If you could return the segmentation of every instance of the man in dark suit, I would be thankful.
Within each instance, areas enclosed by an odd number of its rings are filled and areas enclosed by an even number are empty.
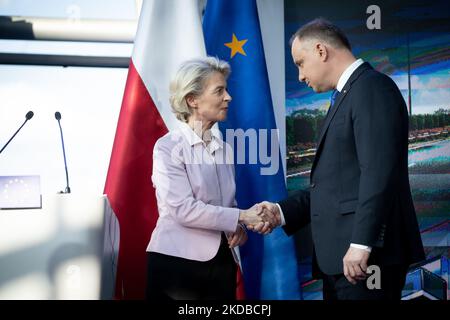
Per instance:
[[[310,222],[314,247],[313,275],[323,278],[324,300],[363,299],[400,299],[409,265],[425,258],[410,190],[408,175],[408,113],[403,97],[394,82],[387,76],[374,70],[368,63],[354,57],[348,40],[341,30],[324,19],[316,19],[299,29],[292,38],[292,57],[298,68],[300,81],[304,82],[316,92],[333,91],[331,106],[324,121],[317,145],[317,149],[310,175],[310,188],[299,192],[277,204],[266,202],[261,204],[266,210],[263,214],[268,223],[254,227],[256,231],[267,233],[276,225],[282,225],[288,236]],[[370,265],[378,266],[381,278],[381,288],[367,286],[367,270]]]

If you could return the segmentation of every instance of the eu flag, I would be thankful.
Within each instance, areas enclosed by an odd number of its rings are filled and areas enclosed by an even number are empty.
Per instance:
[[[227,121],[220,123],[219,127],[228,143],[227,131],[245,133],[245,143],[243,148],[234,137],[236,180],[236,197],[239,208],[248,208],[257,203],[265,200],[275,202],[285,198],[287,194],[269,83],[256,4],[256,0],[209,0],[205,10],[203,24],[205,43],[208,55],[218,57],[230,63],[232,71],[228,81],[228,90],[232,98],[229,108]],[[241,254],[246,296],[250,299],[299,299],[301,295],[294,245],[292,239],[287,237],[279,227],[266,237],[249,231],[249,240],[241,249]]]

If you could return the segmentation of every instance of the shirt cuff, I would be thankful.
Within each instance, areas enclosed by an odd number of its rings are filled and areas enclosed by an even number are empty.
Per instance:
[[[280,214],[281,222],[281,226],[285,226],[286,224],[283,212],[280,205],[277,203],[275,203],[277,206],[279,210]]]
[[[371,250],[372,248],[368,246],[364,245],[351,243],[350,246],[351,247],[355,248],[360,249],[366,250],[367,252],[371,252]]]

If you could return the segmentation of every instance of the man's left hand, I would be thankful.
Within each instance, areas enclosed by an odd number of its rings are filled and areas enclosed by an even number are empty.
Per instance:
[[[353,284],[356,284],[358,280],[363,280],[367,278],[367,264],[370,254],[367,250],[351,247],[350,246],[347,252],[343,259],[344,274],[348,281]]]

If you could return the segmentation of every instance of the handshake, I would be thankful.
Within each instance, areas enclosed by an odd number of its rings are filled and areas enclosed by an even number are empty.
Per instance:
[[[281,215],[278,206],[274,203],[266,201],[259,203],[246,210],[240,210],[239,218],[239,222],[245,224],[248,229],[261,234],[265,235],[271,232],[275,228],[281,225]]]

